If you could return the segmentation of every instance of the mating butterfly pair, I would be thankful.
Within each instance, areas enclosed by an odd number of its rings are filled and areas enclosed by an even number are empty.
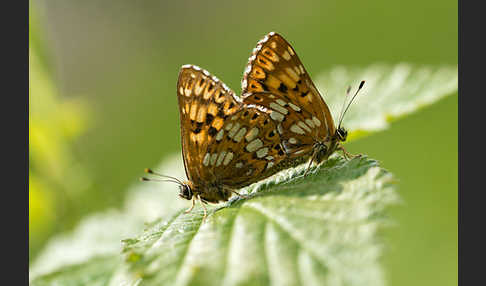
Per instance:
[[[185,169],[188,181],[183,182],[175,178],[157,174],[150,170],[145,170],[149,173],[165,177],[170,181],[180,185],[179,196],[193,202],[188,212],[193,209],[196,198],[201,201],[206,215],[204,203],[226,201],[234,193],[239,195],[236,190],[268,177],[283,169],[294,166],[309,160],[309,168],[313,162],[318,164],[329,157],[335,150],[342,150],[347,157],[349,155],[339,143],[346,140],[347,132],[340,126],[345,110],[341,114],[337,129],[328,107],[320,95],[295,52],[288,42],[279,34],[271,32],[258,43],[249,59],[242,82],[242,96],[238,97],[222,82],[208,72],[196,66],[186,65],[181,68],[177,85],[178,99],[181,123],[182,150]],[[359,86],[358,91],[362,88],[364,81]]]

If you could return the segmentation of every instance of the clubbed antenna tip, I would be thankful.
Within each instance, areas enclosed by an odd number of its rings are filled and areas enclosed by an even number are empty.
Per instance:
[[[358,89],[360,89],[364,86],[365,82],[363,79],[360,84]]]

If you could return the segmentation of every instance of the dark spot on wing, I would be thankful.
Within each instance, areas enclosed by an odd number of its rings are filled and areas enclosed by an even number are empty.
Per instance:
[[[217,115],[218,117],[225,118],[225,116],[224,112],[222,108],[221,107],[218,111]]]
[[[280,87],[279,85],[278,90],[284,93],[286,93],[288,89],[288,88],[285,84],[281,83],[280,82]]]
[[[264,90],[265,91],[269,91],[268,86],[266,84],[262,83],[261,82],[262,87]]]
[[[213,122],[214,118],[214,116],[212,114],[208,113],[207,112],[206,119],[206,124],[209,125]]]
[[[219,131],[215,128],[211,126],[208,131],[208,134],[212,137],[214,137],[217,133]]]

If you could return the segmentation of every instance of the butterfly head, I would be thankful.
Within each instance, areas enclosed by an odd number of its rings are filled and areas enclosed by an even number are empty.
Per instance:
[[[347,139],[347,134],[348,132],[341,126],[344,116],[346,113],[349,107],[361,89],[363,88],[365,81],[361,81],[359,86],[358,88],[351,99],[348,104],[343,103],[343,107],[340,114],[338,126],[334,137],[338,140],[338,141],[343,142]],[[346,102],[346,98],[348,98],[350,94],[351,88],[352,87],[348,87],[346,94],[345,102]]]
[[[346,141],[348,132],[343,127],[339,127],[336,131],[335,137],[338,141],[342,142]]]
[[[193,193],[191,187],[189,183],[187,183],[179,185],[179,190],[180,188],[179,195],[180,197],[189,200],[191,200],[193,196]]]
[[[193,186],[191,182],[189,181],[184,182],[174,177],[169,176],[160,174],[151,170],[151,169],[146,168],[145,171],[146,173],[154,175],[160,177],[158,178],[152,178],[142,177],[141,180],[144,181],[168,182],[177,184],[179,187],[179,196],[184,199],[191,200],[193,196]]]

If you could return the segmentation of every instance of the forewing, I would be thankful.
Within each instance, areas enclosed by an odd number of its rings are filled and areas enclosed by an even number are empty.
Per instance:
[[[225,120],[236,112],[241,109],[242,103],[226,85],[210,74],[206,71],[196,66],[190,65],[186,65],[181,68],[177,84],[177,88],[180,116],[182,149],[184,164],[188,179],[195,183],[202,182],[209,182],[215,179],[209,169],[204,167],[203,162],[208,147],[215,138],[218,133],[223,127]]]
[[[289,43],[279,34],[272,32],[259,41],[250,58],[242,80],[243,100],[245,104],[257,104],[272,110],[271,118],[275,120],[282,139],[282,144],[289,155],[298,155],[304,152],[312,152],[312,146],[316,140],[323,141],[330,134],[334,134],[335,128],[332,116],[327,105],[320,95],[297,55]]]

